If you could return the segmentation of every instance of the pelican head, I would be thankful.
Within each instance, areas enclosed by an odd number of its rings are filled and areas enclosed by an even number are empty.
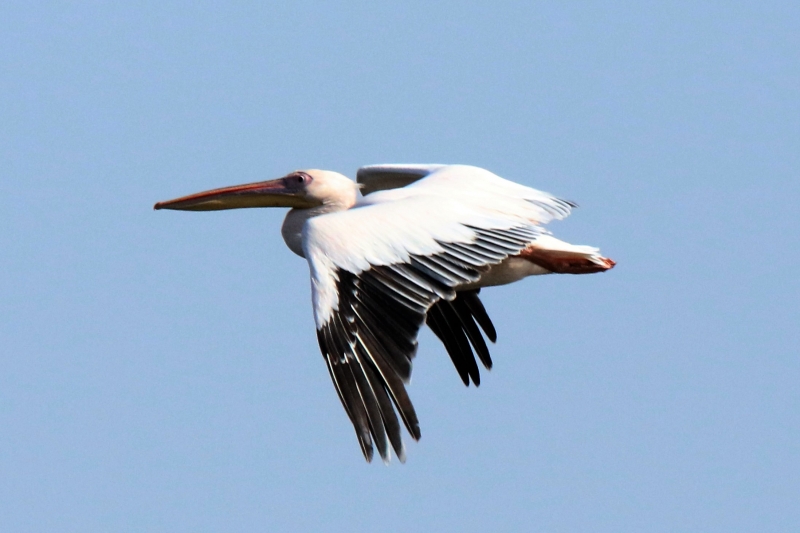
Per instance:
[[[204,211],[264,207],[288,207],[296,209],[307,209],[320,208],[326,212],[338,209],[346,209],[355,204],[358,187],[353,181],[338,173],[329,171],[313,169],[296,171],[278,179],[214,189],[166,201],[156,203],[154,209],[158,210],[162,209],[196,211]]]

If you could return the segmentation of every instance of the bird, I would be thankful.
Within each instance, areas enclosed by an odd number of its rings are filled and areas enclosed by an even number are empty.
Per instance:
[[[354,428],[364,459],[372,462],[375,447],[384,463],[390,462],[391,450],[402,463],[406,460],[400,420],[414,441],[421,437],[419,420],[407,391],[421,327],[426,324],[442,342],[465,386],[481,384],[476,356],[487,370],[493,366],[485,338],[494,343],[498,333],[479,297],[481,289],[515,282],[529,276],[549,274],[587,274],[607,271],[617,264],[594,247],[570,244],[554,237],[544,226],[569,215],[576,204],[501,177],[475,165],[383,164],[360,167],[355,181],[337,172],[317,169],[295,171],[277,179],[215,189],[156,203],[155,210],[210,211],[243,208],[290,207],[280,230],[288,249],[309,262],[314,320],[318,343],[336,392]]]

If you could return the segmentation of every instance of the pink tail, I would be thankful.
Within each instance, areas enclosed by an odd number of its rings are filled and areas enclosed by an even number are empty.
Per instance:
[[[615,261],[601,256],[596,248],[572,245],[548,236],[533,243],[518,256],[554,273],[577,274],[587,274],[607,271],[616,265]]]

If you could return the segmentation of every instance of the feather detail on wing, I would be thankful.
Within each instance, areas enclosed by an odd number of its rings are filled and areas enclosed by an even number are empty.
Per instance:
[[[354,209],[311,218],[304,227],[304,252],[311,266],[312,292],[319,343],[341,400],[353,424],[366,459],[371,460],[374,445],[387,461],[389,443],[402,461],[404,455],[395,408],[413,439],[420,438],[418,419],[404,387],[411,375],[411,362],[416,352],[418,331],[425,321],[443,342],[464,383],[481,383],[475,354],[488,369],[492,362],[478,325],[492,341],[497,336],[474,290],[458,293],[458,287],[476,283],[489,267],[518,254],[547,232],[538,225],[567,215],[572,205],[541,192],[502,179],[475,167],[445,167],[404,188],[373,193]]]

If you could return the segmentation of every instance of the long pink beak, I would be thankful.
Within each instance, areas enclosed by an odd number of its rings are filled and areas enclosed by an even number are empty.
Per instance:
[[[162,209],[196,211],[206,211],[245,208],[268,207],[281,207],[306,208],[319,205],[318,201],[307,198],[304,187],[299,187],[291,180],[282,178],[273,180],[233,186],[210,190],[166,201],[156,203],[153,208],[157,210]]]

